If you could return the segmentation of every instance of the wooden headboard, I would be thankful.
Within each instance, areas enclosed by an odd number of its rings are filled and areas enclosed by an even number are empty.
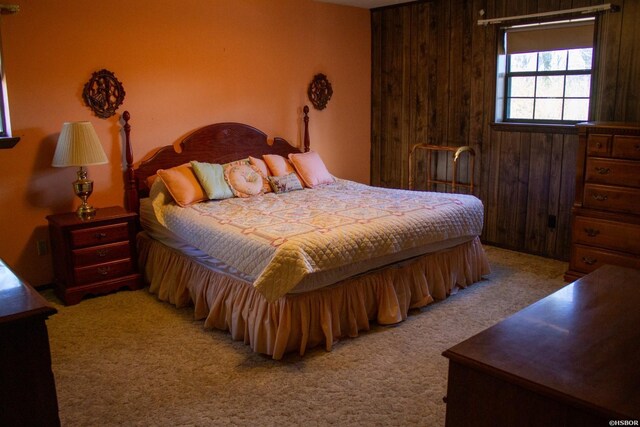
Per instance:
[[[222,164],[252,156],[260,158],[263,154],[278,154],[286,157],[290,153],[297,153],[302,152],[282,138],[276,136],[271,145],[267,143],[267,137],[265,133],[249,125],[238,123],[219,123],[205,126],[196,130],[184,138],[179,144],[179,153],[173,145],[163,146],[150,157],[134,167],[133,162],[133,151],[130,138],[130,113],[126,110],[122,116],[124,123],[125,138],[126,168],[125,198],[128,211],[139,212],[139,199],[148,196],[149,190],[147,183],[147,178],[156,174],[157,169],[166,169],[196,160],[201,162],[216,163]],[[309,151],[310,144],[308,128],[309,117],[308,116],[309,109],[306,105],[303,109],[304,117],[304,152]]]

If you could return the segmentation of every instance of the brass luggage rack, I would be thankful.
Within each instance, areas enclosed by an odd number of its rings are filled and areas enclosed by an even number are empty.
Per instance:
[[[441,184],[450,186],[452,192],[456,192],[457,188],[461,187],[468,189],[471,194],[474,190],[475,154],[475,150],[469,145],[456,147],[434,145],[430,144],[417,144],[412,147],[409,157],[409,189],[414,190],[414,153],[418,150],[427,150],[427,156],[426,170],[427,180],[427,189],[431,189],[432,185],[437,184]],[[448,157],[448,153],[453,153],[452,165],[453,164],[451,181],[443,180],[434,178],[431,170],[432,166],[432,153],[435,152],[445,152]],[[461,154],[468,153],[469,159],[469,183],[464,183],[458,182],[458,165]]]

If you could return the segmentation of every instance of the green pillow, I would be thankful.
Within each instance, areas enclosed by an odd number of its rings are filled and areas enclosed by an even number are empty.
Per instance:
[[[231,189],[225,180],[223,167],[219,164],[214,164],[195,161],[191,161],[191,165],[198,179],[209,199],[214,200],[225,199],[234,197]]]

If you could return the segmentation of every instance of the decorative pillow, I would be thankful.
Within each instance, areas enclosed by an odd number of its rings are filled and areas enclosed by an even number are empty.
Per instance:
[[[268,180],[269,172],[266,163],[261,159],[255,158],[250,156],[249,159],[250,164],[256,167],[260,172],[263,178],[263,192],[266,193],[271,192],[272,190]]]
[[[191,165],[187,163],[179,166],[164,170],[160,168],[157,172],[158,177],[162,180],[174,200],[179,206],[184,207],[197,202],[207,200],[207,197],[195,174]]]
[[[289,160],[280,155],[270,154],[264,154],[263,158],[272,176],[281,176],[286,175],[295,171]]]
[[[234,196],[233,192],[225,180],[223,165],[195,161],[191,161],[191,165],[208,198],[214,200],[226,199]]]
[[[297,190],[302,190],[303,188],[302,184],[299,179],[296,173],[292,171],[292,173],[286,175],[280,176],[272,176],[268,177],[269,182],[275,193],[282,193]]]
[[[312,188],[319,185],[331,183],[335,181],[334,177],[330,174],[321,158],[316,152],[311,151],[306,153],[293,153],[288,156],[295,169],[307,187]]]
[[[250,162],[249,158],[245,158],[243,159],[237,160],[223,164],[222,163],[223,168],[234,165],[240,165],[244,164],[245,165],[249,165],[250,163]]]
[[[238,197],[248,197],[260,194],[263,192],[263,179],[258,169],[254,165],[240,164],[234,164],[224,168],[224,173],[225,179],[231,188],[232,192]]]

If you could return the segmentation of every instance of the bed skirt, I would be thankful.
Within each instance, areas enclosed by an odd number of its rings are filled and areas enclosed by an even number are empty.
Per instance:
[[[286,352],[297,351],[303,356],[306,349],[323,344],[329,352],[334,342],[342,337],[356,337],[360,331],[369,330],[371,320],[387,326],[405,320],[410,309],[423,307],[479,280],[490,271],[479,237],[451,248],[422,256],[342,281],[329,287],[298,294],[289,294],[272,303],[267,302],[265,298],[249,284],[211,270],[182,254],[150,238],[143,232],[138,235],[139,262],[151,291],[160,299],[180,307],[193,304],[196,320],[204,319],[204,327],[229,331],[233,340],[242,340],[254,350],[280,360]]]

